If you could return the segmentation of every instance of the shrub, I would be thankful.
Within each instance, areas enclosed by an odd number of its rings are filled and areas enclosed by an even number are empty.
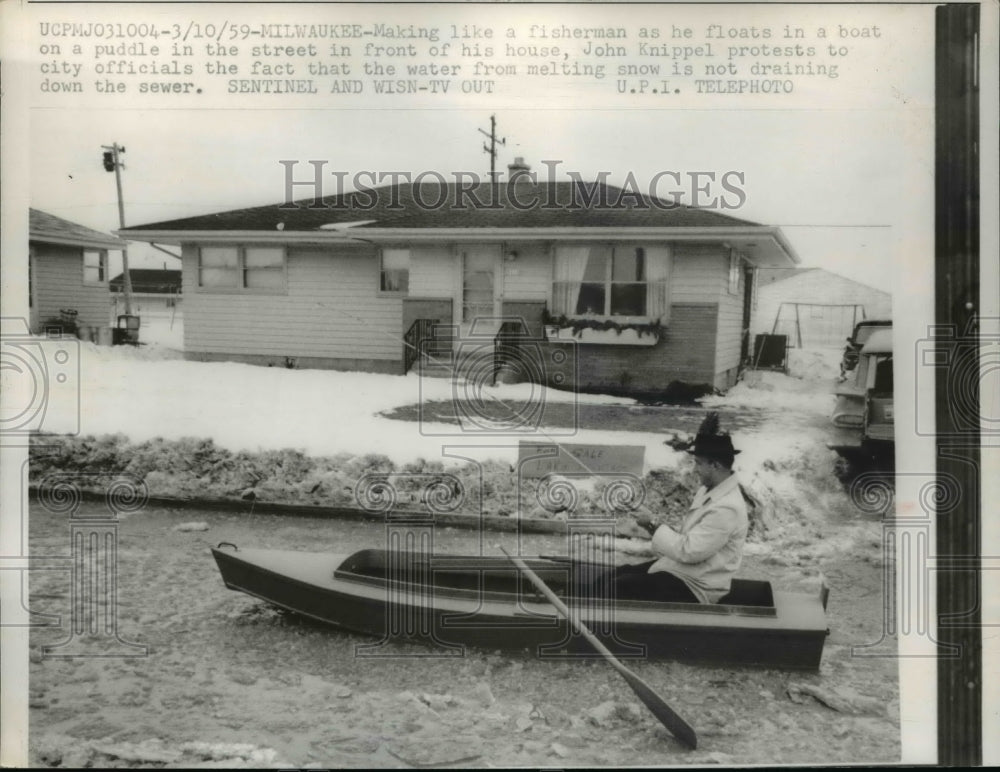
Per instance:
[[[39,331],[42,335],[57,334],[65,336],[80,337],[80,330],[75,313],[71,316],[64,316],[50,317],[41,323]]]

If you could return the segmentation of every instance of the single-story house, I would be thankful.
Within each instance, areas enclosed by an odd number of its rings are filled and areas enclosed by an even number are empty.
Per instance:
[[[119,232],[124,238],[181,246],[185,315],[184,356],[199,360],[231,360],[262,364],[404,373],[428,338],[443,339],[451,352],[516,350],[509,337],[521,331],[520,351],[530,351],[541,369],[527,376],[583,390],[609,390],[624,393],[662,392],[673,382],[722,388],[732,385],[747,351],[752,277],[756,268],[793,266],[799,260],[779,228],[738,219],[714,210],[683,206],[602,183],[533,182],[527,173],[515,173],[508,182],[404,184],[370,188],[335,195],[134,226]]]
[[[764,269],[758,272],[756,294],[752,319],[753,334],[775,334],[786,335],[790,346],[841,346],[851,334],[856,323],[865,319],[891,319],[892,301],[890,293],[875,288],[821,268],[795,268],[791,269]]]
[[[139,341],[143,343],[156,343],[178,349],[183,348],[183,315],[181,302],[182,282],[182,271],[178,269],[130,269],[129,274],[132,288],[131,307],[132,313],[140,317]],[[125,313],[124,290],[124,273],[111,279],[109,286],[112,296],[113,318]]]
[[[65,312],[76,311],[75,320],[78,328],[106,328],[110,326],[111,304],[109,295],[108,250],[122,250],[127,244],[120,239],[32,208],[29,213],[29,285],[30,327],[33,332],[42,332],[46,321],[59,317]]]

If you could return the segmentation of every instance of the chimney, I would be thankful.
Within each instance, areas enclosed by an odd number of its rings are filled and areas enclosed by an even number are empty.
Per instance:
[[[531,182],[530,172],[531,166],[525,163],[523,157],[515,157],[514,162],[508,165],[508,182]]]

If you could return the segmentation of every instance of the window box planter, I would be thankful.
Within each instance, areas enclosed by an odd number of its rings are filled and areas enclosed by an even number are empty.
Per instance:
[[[628,328],[620,330],[610,329],[605,330],[586,328],[578,330],[575,335],[573,328],[553,325],[546,325],[545,329],[547,340],[573,341],[577,343],[599,345],[654,346],[659,340],[661,335],[648,333],[640,335],[637,330]]]

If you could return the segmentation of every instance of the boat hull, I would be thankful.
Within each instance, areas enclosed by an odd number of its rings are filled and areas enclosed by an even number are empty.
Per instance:
[[[368,650],[400,641],[420,641],[433,647],[428,653],[461,654],[464,646],[488,649],[527,650],[542,658],[594,656],[593,650],[544,599],[537,595],[504,558],[445,556],[420,556],[385,562],[387,554],[372,549],[352,556],[300,552],[212,549],[226,586],[311,618],[375,637]],[[812,671],[818,670],[827,633],[824,605],[818,596],[774,592],[772,606],[716,605],[620,601],[612,605],[572,596],[572,574],[582,566],[593,574],[594,564],[574,564],[560,559],[535,558],[526,562],[552,586],[567,593],[567,602],[608,647],[619,656]],[[384,563],[372,570],[371,556]]]

